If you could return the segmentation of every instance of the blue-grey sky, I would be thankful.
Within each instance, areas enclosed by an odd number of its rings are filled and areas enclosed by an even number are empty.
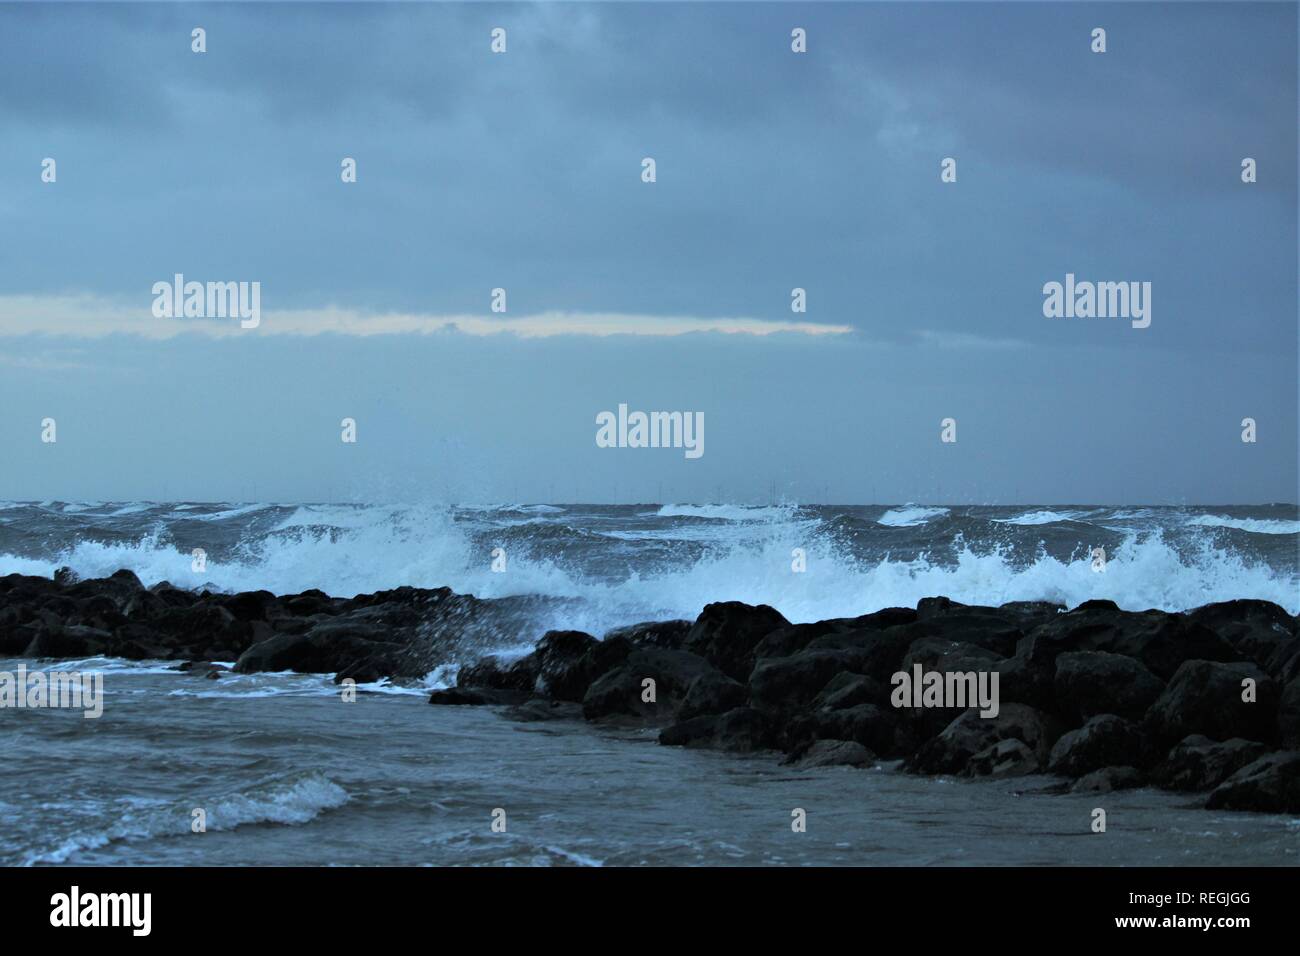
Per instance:
[[[638,4],[0,4],[0,498],[368,499],[653,501],[730,500],[1006,502],[1249,503],[1297,499],[1297,21],[1295,4]],[[705,451],[597,448],[595,415],[618,407],[704,412]],[[193,281],[260,281],[262,322],[154,317],[152,286],[178,273]],[[1151,320],[1045,318],[1043,283],[1078,279],[1151,282]],[[940,442],[940,419],[957,419],[957,443]],[[357,420],[358,442],[339,441],[342,418]],[[807,313],[791,313],[792,288],[807,289]],[[357,159],[357,183],[341,182],[342,158]],[[1242,418],[1257,420],[1258,442],[1240,441]],[[490,51],[492,28],[507,29],[507,52]],[[207,53],[191,52],[192,28],[207,30]],[[940,182],[943,158],[957,159],[957,182]],[[1242,158],[1257,161],[1258,182],[1242,183]],[[807,53],[791,52],[793,28],[807,30]],[[506,314],[488,308],[496,287],[507,290]],[[57,443],[40,441],[44,418],[57,421]],[[1091,52],[1093,28],[1106,29],[1107,52]],[[57,182],[42,182],[43,158],[57,160]],[[642,182],[642,158],[656,160],[657,182]]]

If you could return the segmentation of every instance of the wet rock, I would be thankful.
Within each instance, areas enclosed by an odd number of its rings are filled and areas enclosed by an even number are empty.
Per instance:
[[[721,714],[745,705],[749,696],[747,688],[718,671],[712,670],[701,674],[690,684],[677,716],[680,721],[700,716]]]
[[[1178,791],[1197,791],[1213,789],[1238,770],[1267,753],[1268,749],[1264,744],[1239,738],[1218,742],[1202,735],[1193,735],[1186,738],[1173,748],[1152,773],[1152,781],[1161,788]]]
[[[1165,690],[1152,706],[1146,717],[1146,725],[1157,742],[1167,746],[1192,734],[1202,734],[1216,740],[1226,740],[1236,737],[1265,742],[1275,741],[1277,736],[1276,718],[1280,696],[1278,685],[1253,663],[1223,663],[1200,660],[1188,660],[1179,667]],[[1242,701],[1244,679],[1256,680],[1256,701]]]
[[[586,654],[598,643],[592,635],[576,631],[549,631],[538,641],[535,652],[538,662],[537,691],[556,699],[577,702],[581,702],[594,677],[591,671],[591,660]]]
[[[669,620],[671,621],[645,622],[612,630],[603,637],[605,641],[615,638],[625,638],[636,645],[676,650],[682,648],[693,622],[685,620]]]
[[[1269,662],[1279,648],[1289,645],[1296,637],[1295,619],[1279,606],[1269,601],[1242,599],[1205,605],[1187,613],[1188,620],[1208,628],[1230,644],[1242,658],[1251,660],[1267,671]],[[1272,676],[1277,676],[1276,672],[1269,671]]]
[[[842,673],[854,671],[860,658],[853,651],[805,651],[786,657],[760,659],[753,669],[749,681],[751,703],[759,709],[776,712],[786,712],[807,707],[831,679]]]
[[[819,740],[797,758],[786,762],[805,769],[817,767],[836,766],[867,767],[874,765],[876,758],[872,752],[857,742],[841,740]]]
[[[975,777],[1009,777],[1029,775],[1041,772],[1041,764],[1033,750],[1021,740],[1014,738],[1008,738],[993,744],[972,756],[967,763],[964,771],[967,775]]]
[[[1141,787],[1145,782],[1142,772],[1133,766],[1111,766],[1095,770],[1079,778],[1070,788],[1071,793],[1104,793]]]
[[[1209,809],[1244,810],[1277,813],[1300,813],[1300,751],[1280,751],[1260,758],[1235,773],[1211,793],[1205,805]]]
[[[644,647],[629,654],[622,665],[594,680],[584,695],[582,702],[584,715],[591,720],[621,714],[637,715],[652,720],[673,720],[693,683],[703,675],[719,674],[706,660],[690,652],[652,647]],[[648,700],[650,688],[646,684],[647,679],[653,681],[654,700]]]
[[[1166,686],[1139,661],[1123,655],[1097,651],[1064,652],[1056,657],[1054,688],[1059,707],[1075,719],[1084,720],[1099,714],[1111,713],[1132,720],[1140,720],[1163,691]]]
[[[766,720],[761,713],[751,708],[738,708],[723,714],[698,717],[670,726],[661,732],[659,742],[663,745],[715,749],[736,752],[749,752],[768,748],[768,728]]]
[[[777,611],[766,605],[752,606],[735,601],[710,604],[705,607],[691,628],[685,643],[685,649],[700,655],[733,679],[745,681],[754,665],[754,650],[765,636],[778,628],[788,626],[789,622]]]
[[[1148,742],[1138,725],[1115,715],[1099,715],[1091,718],[1083,727],[1063,734],[1052,748],[1047,764],[1049,772],[1064,776],[1078,777],[1107,766],[1146,766],[1150,763]]]
[[[109,632],[90,627],[75,625],[65,626],[54,625],[39,627],[23,653],[24,657],[58,659],[91,657],[101,655],[106,652],[112,637]]]
[[[1059,733],[1057,722],[1049,716],[1026,705],[1013,703],[1002,706],[997,717],[983,718],[976,709],[967,710],[950,723],[939,735],[926,742],[912,758],[906,761],[907,769],[912,772],[957,774],[964,771],[973,757],[1000,741],[1013,738],[1025,743],[1040,762],[1045,761]]]

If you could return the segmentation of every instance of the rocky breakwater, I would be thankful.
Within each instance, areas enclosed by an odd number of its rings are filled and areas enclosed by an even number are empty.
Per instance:
[[[1051,774],[1065,779],[1052,789],[1100,792],[1146,785],[1197,794],[1212,809],[1300,812],[1300,645],[1296,618],[1271,603],[1247,600],[1211,604],[1186,613],[1122,611],[1111,601],[1090,601],[1072,609],[1045,603],[1015,602],[996,607],[966,606],[941,597],[857,617],[793,625],[773,608],[732,602],[709,604],[696,620],[644,623],[596,637],[576,631],[549,631],[526,657],[505,661],[491,656],[461,670],[455,688],[433,693],[431,704],[524,704],[516,716],[579,715],[588,720],[658,728],[660,744],[741,752],[776,750],[798,765],[899,763],[907,772],[975,777]],[[953,687],[971,690],[966,699],[951,697]]]

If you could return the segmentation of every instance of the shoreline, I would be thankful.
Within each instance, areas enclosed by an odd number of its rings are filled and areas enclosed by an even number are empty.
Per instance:
[[[660,744],[734,752],[773,751],[797,767],[896,763],[909,773],[1003,779],[1049,774],[1065,781],[1039,792],[1100,793],[1145,786],[1198,796],[1208,809],[1300,813],[1300,640],[1296,617],[1268,601],[1242,600],[1210,604],[1182,613],[1122,611],[1113,602],[1092,600],[1070,609],[1042,602],[1012,602],[998,607],[966,606],[941,597],[853,617],[792,625],[773,608],[730,602],[708,604],[696,619],[639,623],[598,636],[576,631],[548,631],[525,656],[504,661],[491,648],[526,643],[527,600],[481,599],[440,589],[398,588],[343,600],[314,590],[280,597],[265,591],[219,594],[187,591],[162,583],[146,589],[131,571],[83,581],[62,569],[52,577],[0,576],[0,657],[56,660],[95,657],[176,661],[180,670],[220,680],[218,661],[234,660],[237,673],[289,671],[334,675],[334,684],[423,677],[441,663],[460,666],[455,686],[431,693],[432,705],[505,705],[516,720],[577,717],[602,726],[657,729]],[[940,675],[928,700],[918,684],[902,694],[899,675]],[[942,697],[963,684],[952,675],[969,675],[980,700]]]

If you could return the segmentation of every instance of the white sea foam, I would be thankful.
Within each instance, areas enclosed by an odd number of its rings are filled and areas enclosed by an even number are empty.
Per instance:
[[[935,518],[940,517],[949,513],[949,509],[941,507],[922,507],[908,504],[900,508],[888,510],[876,520],[878,524],[888,527],[911,527],[923,524]]]
[[[325,811],[342,806],[350,798],[345,790],[322,774],[309,773],[256,786],[196,803],[206,811],[206,829],[210,831],[231,830],[244,825],[268,823],[287,825],[301,825],[309,822]],[[183,807],[163,805],[151,800],[132,801],[124,798],[125,808],[115,806],[104,813],[104,826],[87,827],[57,839],[53,845],[28,848],[21,856],[22,865],[57,864],[73,861],[79,854],[120,842],[144,841],[169,836],[185,837],[191,833],[191,803]]]
[[[1290,520],[1240,519],[1215,515],[1201,515],[1187,520],[1190,525],[1206,527],[1220,527],[1241,530],[1253,533],[1278,535],[1293,534],[1300,534],[1300,521]]]

